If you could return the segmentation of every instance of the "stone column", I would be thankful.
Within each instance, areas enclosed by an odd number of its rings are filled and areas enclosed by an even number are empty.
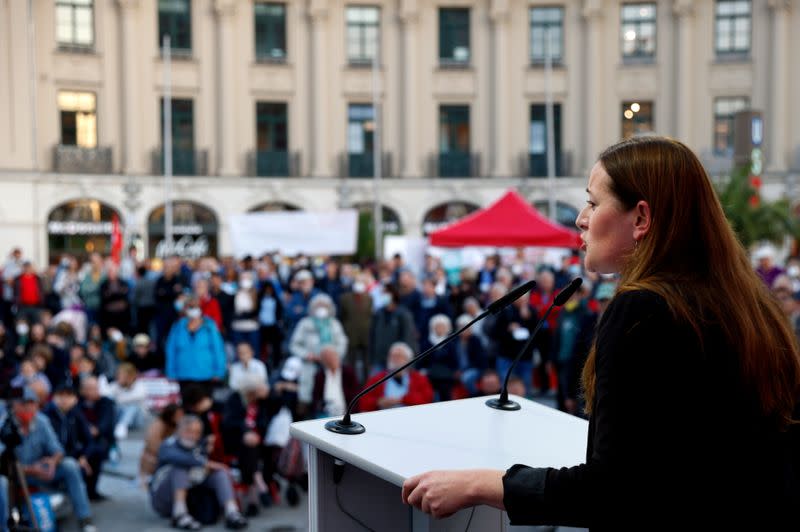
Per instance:
[[[147,155],[142,151],[141,138],[141,117],[140,94],[138,88],[140,84],[138,61],[141,55],[140,38],[137,23],[140,0],[118,0],[121,32],[122,65],[121,72],[122,100],[121,104],[122,110],[122,173],[127,174],[139,174],[144,173],[144,163]]]
[[[222,176],[232,176],[238,174],[237,165],[237,137],[236,111],[237,103],[236,88],[235,55],[234,50],[235,16],[237,5],[236,0],[214,0],[214,9],[218,30],[218,59],[217,74],[218,78],[217,115],[217,134],[218,152],[217,173]]]
[[[770,75],[771,83],[769,113],[765,119],[768,133],[765,137],[765,143],[768,150],[769,158],[768,170],[783,172],[787,169],[788,104],[789,64],[787,60],[790,48],[789,31],[791,0],[769,0],[768,4],[772,15],[772,40],[771,44],[772,68]]]
[[[583,102],[585,120],[586,150],[583,166],[586,174],[593,165],[597,157],[604,147],[605,136],[603,132],[605,125],[603,119],[606,101],[604,88],[603,55],[603,38],[602,27],[603,5],[602,0],[584,0],[581,13],[586,25],[586,40],[587,47],[585,55],[586,61]]]
[[[694,7],[693,0],[674,0],[673,9],[677,24],[677,69],[674,93],[676,97],[675,104],[675,117],[676,123],[675,132],[677,139],[689,145],[693,145],[692,132],[693,102],[694,96],[691,83],[692,79],[691,69],[695,62],[692,40]]]
[[[330,89],[327,71],[329,60],[326,42],[326,34],[325,27],[328,15],[328,4],[323,0],[311,0],[309,6],[309,16],[312,38],[311,51],[312,77],[310,85],[312,96],[311,118],[313,141],[312,147],[311,176],[316,177],[331,176],[329,155],[327,151],[328,120],[329,110],[327,104],[327,94]]]
[[[402,77],[405,83],[403,93],[404,102],[403,106],[404,112],[404,152],[400,167],[400,175],[404,177],[419,177],[421,163],[419,151],[418,118],[419,113],[417,88],[418,54],[418,26],[419,10],[416,0],[401,0],[399,17],[402,25],[404,56],[403,72]]]
[[[509,25],[509,9],[508,0],[491,0],[490,7],[490,18],[493,29],[494,43],[494,56],[490,59],[494,64],[493,78],[491,82],[494,86],[490,107],[492,110],[489,128],[491,137],[489,146],[494,148],[494,152],[491,156],[493,160],[493,167],[487,169],[490,175],[494,177],[507,177],[511,175],[511,162],[509,128],[509,105],[510,101],[509,80],[509,59],[508,36],[510,30]]]

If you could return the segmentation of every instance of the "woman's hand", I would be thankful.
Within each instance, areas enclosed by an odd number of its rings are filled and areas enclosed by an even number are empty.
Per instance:
[[[486,470],[465,470],[461,471],[432,471],[409,478],[403,483],[402,494],[403,502],[419,509],[437,518],[445,518],[464,508],[480,504],[484,504],[503,509],[503,498],[502,471]]]

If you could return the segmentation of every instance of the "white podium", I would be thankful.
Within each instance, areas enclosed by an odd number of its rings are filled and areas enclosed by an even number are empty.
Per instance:
[[[352,415],[353,420],[366,426],[366,432],[359,435],[342,435],[327,431],[324,426],[329,419],[292,423],[290,434],[309,445],[309,524],[311,532],[376,530],[381,532],[406,531],[465,532],[472,510],[463,510],[446,519],[437,520],[401,502],[401,485],[406,478],[434,469],[464,469],[487,468],[504,470],[517,463],[533,466],[558,467],[575,465],[584,462],[588,425],[586,421],[519,397],[512,397],[523,407],[517,411],[500,411],[485,406],[488,396]],[[507,530],[508,519],[504,512],[484,505],[475,508],[469,531]],[[334,483],[334,458],[345,462],[344,473],[338,485]]]

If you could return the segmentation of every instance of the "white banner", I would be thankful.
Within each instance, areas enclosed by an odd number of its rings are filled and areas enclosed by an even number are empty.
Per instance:
[[[246,255],[259,256],[268,252],[279,251],[285,255],[293,255],[299,253],[310,255],[349,255],[355,253],[357,244],[358,216],[357,211],[352,209],[329,212],[311,212],[301,211],[263,212],[234,215],[229,218],[232,248],[235,256],[242,257]]]

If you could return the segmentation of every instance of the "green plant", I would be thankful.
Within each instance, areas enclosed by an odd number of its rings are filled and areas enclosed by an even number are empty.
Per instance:
[[[743,245],[747,248],[758,242],[765,241],[781,244],[786,236],[800,237],[800,225],[792,218],[788,199],[782,199],[772,202],[765,201],[761,196],[760,191],[762,182],[760,177],[749,175],[749,166],[742,166],[733,170],[728,180],[718,186],[717,190],[724,212]]]

